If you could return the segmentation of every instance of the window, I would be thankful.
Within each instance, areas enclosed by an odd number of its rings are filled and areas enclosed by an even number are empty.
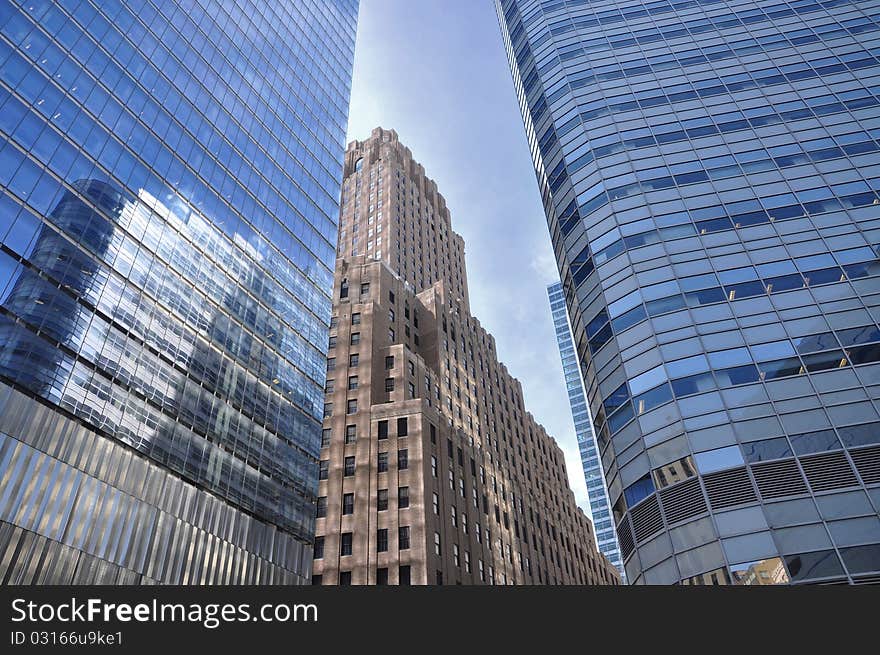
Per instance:
[[[368,283],[362,283],[360,288],[360,292],[361,296],[369,294],[370,290],[370,284]]]
[[[353,444],[356,440],[356,425],[347,425],[345,435],[345,444]]]
[[[318,497],[316,505],[316,518],[322,518],[326,517],[327,509],[327,497]]]
[[[433,493],[433,510],[435,515],[439,515],[440,511],[439,504],[439,497],[437,493]]]
[[[410,375],[413,376],[415,375],[415,365],[413,361],[409,360],[408,364],[409,370]]]
[[[377,468],[379,473],[387,472],[388,468],[388,452],[379,452],[378,455],[378,463]]]
[[[331,403],[325,403],[324,405],[323,414],[323,418],[328,418],[333,415],[332,414],[332,410],[333,404]]]
[[[344,516],[348,514],[354,514],[354,494],[342,494],[342,515]]]
[[[404,470],[408,468],[408,449],[402,449],[398,451],[398,470]]]
[[[340,556],[350,556],[352,553],[352,546],[353,540],[351,532],[341,533],[340,548]]]
[[[453,560],[456,567],[460,567],[460,553],[458,544],[453,544]]]
[[[331,433],[331,429],[327,428],[322,429],[322,434],[321,447],[323,448],[329,446],[330,442]]]
[[[340,298],[347,298],[349,293],[349,286],[347,280],[343,279],[340,289]]]
[[[324,480],[328,479],[329,473],[329,460],[321,460],[319,463],[319,480]]]
[[[451,512],[451,520],[453,527],[457,527],[458,525],[457,513],[457,509],[453,504],[450,508]]]
[[[349,366],[352,367],[357,367],[359,364],[359,355],[357,354],[351,354],[349,360]]]
[[[331,371],[335,369],[336,360],[335,356],[327,359],[327,371]]]
[[[384,586],[388,585],[389,580],[388,573],[388,568],[383,567],[376,570],[376,586]]]
[[[465,551],[464,554],[465,572],[467,573],[471,573],[471,570],[470,555],[469,551]]]
[[[393,376],[385,379],[384,384],[384,388],[386,392],[390,392],[394,391],[395,385]]]
[[[352,583],[352,571],[344,571],[339,573],[339,586],[350,586]]]
[[[318,574],[316,574],[312,576],[312,585],[315,586],[321,586],[322,584],[322,575]]]
[[[377,530],[377,552],[386,552],[388,549],[388,530],[385,528]]]
[[[436,457],[432,455],[431,458],[431,465],[432,475],[435,479],[437,476],[437,461]]]
[[[390,342],[394,342],[395,338],[395,332],[393,328],[390,328],[389,331],[389,340]]]
[[[348,390],[356,390],[358,387],[358,376],[350,376],[348,379]]]
[[[313,559],[322,559],[324,555],[324,536],[316,536],[315,539],[313,553]]]
[[[357,413],[357,399],[351,399],[347,401],[347,408],[346,413],[349,415]]]
[[[377,493],[377,511],[383,511],[387,510],[388,506],[388,489],[380,489]]]
[[[352,325],[359,325],[361,322],[361,314],[359,313],[353,313],[351,317],[351,321]]]
[[[408,398],[413,400],[416,396],[416,391],[415,386],[412,382],[408,382]]]
[[[409,508],[409,489],[408,485],[403,487],[399,487],[398,492],[398,506],[400,509]]]
[[[346,456],[344,460],[344,476],[347,477],[355,475],[355,456]]]
[[[410,548],[410,526],[400,526],[398,532],[399,532],[398,537],[399,550],[406,550]]]
[[[385,359],[385,370],[389,370],[394,368],[394,357],[393,355],[391,356],[386,356]]]
[[[378,435],[378,439],[388,439],[388,420],[380,420],[377,425]]]
[[[434,547],[436,555],[441,555],[441,543],[440,534],[437,532],[435,532],[434,537]]]
[[[355,332],[351,334],[350,339],[350,344],[353,345],[358,345],[360,342],[360,334],[359,332]]]
[[[405,586],[409,586],[411,583],[411,567],[408,565],[399,566],[399,585]]]

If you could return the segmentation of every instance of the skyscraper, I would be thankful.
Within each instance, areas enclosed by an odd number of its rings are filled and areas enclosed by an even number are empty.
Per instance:
[[[735,0],[582,1],[496,0],[496,7],[533,158],[584,379],[629,583],[736,583],[761,570],[773,581],[853,583],[880,579],[880,386],[880,287],[878,258],[880,203],[878,59],[879,15],[874,4],[842,0],[759,3]]]
[[[591,517],[599,550],[619,570],[621,577],[626,579],[621,560],[603,473],[600,464],[579,366],[571,334],[561,282],[548,285],[548,293],[565,382],[586,482]]]
[[[96,3],[4,3],[0,8],[0,386],[0,577],[3,583],[308,583],[311,564],[332,271],[357,5],[355,0],[316,4],[201,1],[162,3],[116,1]]]
[[[437,187],[393,131],[376,128],[367,140],[350,142],[346,154],[329,352],[313,579],[316,584],[619,584],[618,571],[597,551],[589,520],[573,501],[561,449],[524,408],[521,385],[498,360],[493,338],[470,313],[463,239],[452,230],[449,210]]]

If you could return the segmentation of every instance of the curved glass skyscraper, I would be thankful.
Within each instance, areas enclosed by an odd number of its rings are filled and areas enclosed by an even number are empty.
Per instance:
[[[583,373],[629,583],[740,584],[874,581],[880,579],[880,266],[880,61],[880,9],[876,3],[845,0],[814,1],[628,0],[495,0],[534,161]]]
[[[0,580],[4,583],[302,583],[310,576],[336,225],[357,5],[354,0],[326,3],[115,0],[111,2],[0,2],[0,387]]]

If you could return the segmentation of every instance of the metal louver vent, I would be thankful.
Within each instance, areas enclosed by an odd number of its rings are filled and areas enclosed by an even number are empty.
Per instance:
[[[880,483],[880,447],[873,447],[850,451],[850,455],[854,462],[860,476],[865,484],[873,484]]]
[[[645,500],[630,511],[636,542],[640,542],[662,529],[663,523],[659,504],[656,495]]]
[[[627,558],[634,551],[634,542],[631,528],[628,520],[624,519],[617,527],[618,540],[623,558]]]
[[[691,518],[707,511],[707,505],[697,478],[693,478],[684,482],[660,491],[660,496],[667,523],[672,524]]]
[[[843,452],[833,452],[809,457],[801,459],[801,464],[812,489],[818,491],[844,488],[858,485],[858,481],[852,469]]]
[[[785,460],[754,465],[751,468],[753,474],[759,490],[763,498],[774,498],[805,493],[807,488],[799,469],[794,459]]]
[[[874,575],[871,576],[853,577],[853,585],[880,585],[880,576]]]
[[[745,467],[731,470],[704,475],[703,480],[711,506],[715,510],[756,501],[757,497]]]

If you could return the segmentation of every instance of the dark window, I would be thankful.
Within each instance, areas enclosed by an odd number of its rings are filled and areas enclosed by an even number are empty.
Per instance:
[[[359,355],[357,354],[352,354],[351,356],[350,354],[350,359],[349,366],[352,367],[357,367],[359,364]]]
[[[347,414],[353,414],[357,412],[357,399],[352,399],[347,401]]]
[[[353,444],[356,440],[356,425],[346,425],[345,442],[347,444]]]
[[[321,586],[322,584],[322,575],[318,574],[316,574],[312,576],[312,585],[315,586]]]
[[[362,283],[360,289],[360,294],[363,295],[369,294],[370,288],[370,284],[368,283]]]
[[[409,507],[409,489],[408,485],[403,487],[399,487],[398,492],[398,507],[402,509]]]
[[[343,497],[343,502],[342,515],[348,515],[353,514],[354,508],[354,493],[346,493]]]
[[[350,339],[350,344],[353,345],[358,345],[360,342],[360,334],[359,332],[355,332],[351,334]]]
[[[390,378],[386,378],[384,384],[384,388],[386,392],[393,392],[395,387],[394,378]]]
[[[389,370],[394,368],[394,356],[386,356],[385,359],[385,370]]]
[[[319,464],[319,480],[324,480],[328,479],[329,471],[329,460],[321,460]]]
[[[340,572],[339,577],[339,586],[350,586],[352,583],[352,571],[343,571],[345,572]]]
[[[408,435],[408,420],[405,416],[404,418],[397,418],[397,433],[398,437],[404,437]]]
[[[388,439],[388,420],[382,420],[378,422],[378,439]]]
[[[353,541],[352,537],[352,533],[348,532],[349,533],[342,533],[340,543],[340,556],[348,556],[352,554],[352,545]]]
[[[408,586],[411,584],[411,567],[408,565],[399,566],[399,585]]]
[[[314,543],[313,556],[314,559],[322,559],[324,555],[324,536],[317,536]]]
[[[377,530],[377,552],[386,552],[388,549],[388,530],[384,528]]]
[[[383,511],[387,510],[388,506],[388,489],[380,489],[377,493],[377,511]]]
[[[327,509],[327,497],[318,497],[316,505],[316,518],[322,518],[326,517]]]
[[[341,284],[340,291],[340,298],[347,298],[349,291],[349,286],[347,280],[344,279]]]
[[[398,451],[398,470],[404,470],[408,468],[408,449],[402,449]]]
[[[379,452],[378,455],[378,472],[387,472],[388,468],[388,452]]]
[[[399,529],[398,539],[399,543],[399,550],[405,550],[410,548],[410,526],[400,526]]]
[[[355,474],[355,456],[347,456],[344,460],[344,476],[348,477]]]
[[[389,579],[388,568],[383,567],[376,570],[376,586],[384,586],[388,585]]]

